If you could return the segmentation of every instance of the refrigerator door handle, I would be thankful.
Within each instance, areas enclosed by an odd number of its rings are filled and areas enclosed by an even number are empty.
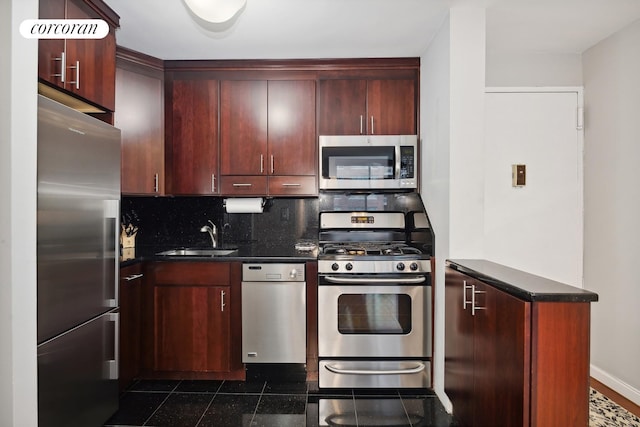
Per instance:
[[[113,323],[114,327],[113,340],[113,358],[105,360],[104,378],[111,380],[117,380],[119,377],[119,343],[120,339],[119,320],[119,312],[112,312],[107,315],[108,321]]]
[[[113,262],[113,266],[105,265],[105,272],[110,274],[105,274],[105,282],[104,287],[106,292],[105,301],[107,307],[116,308],[119,304],[119,265],[118,261],[119,257],[120,238],[119,233],[120,226],[119,221],[119,200],[105,200],[105,228],[104,232],[105,246],[105,263]],[[113,246],[111,249],[109,241],[111,237]],[[113,269],[110,273],[108,269]]]

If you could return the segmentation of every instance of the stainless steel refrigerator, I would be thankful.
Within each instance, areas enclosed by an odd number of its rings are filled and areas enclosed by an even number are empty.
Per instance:
[[[112,126],[39,95],[38,114],[38,206],[37,210],[38,322],[38,409],[39,426],[101,426],[118,408],[118,286],[119,246],[118,225],[120,196],[120,131]]]

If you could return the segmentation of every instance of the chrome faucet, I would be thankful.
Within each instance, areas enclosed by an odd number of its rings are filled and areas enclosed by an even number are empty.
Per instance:
[[[210,236],[212,243],[212,247],[215,248],[217,247],[217,228],[215,224],[210,220],[207,222],[211,225],[205,225],[201,227],[200,232],[208,232]]]

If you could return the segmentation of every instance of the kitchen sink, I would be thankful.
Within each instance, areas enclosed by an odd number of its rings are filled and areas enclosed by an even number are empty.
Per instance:
[[[177,249],[160,252],[155,255],[162,256],[178,256],[201,257],[213,257],[226,256],[231,255],[237,252],[237,249],[227,249],[205,248],[184,248],[180,249]]]

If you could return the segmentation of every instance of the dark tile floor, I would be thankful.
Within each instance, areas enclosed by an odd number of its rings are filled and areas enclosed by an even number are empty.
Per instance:
[[[222,381],[175,381],[143,380],[137,382],[121,396],[119,411],[104,426],[165,426],[188,427],[266,426],[281,427],[316,426],[424,426],[447,427],[455,425],[436,396],[428,390],[409,391],[386,390],[382,391],[341,389],[319,390],[316,382],[289,383]]]

